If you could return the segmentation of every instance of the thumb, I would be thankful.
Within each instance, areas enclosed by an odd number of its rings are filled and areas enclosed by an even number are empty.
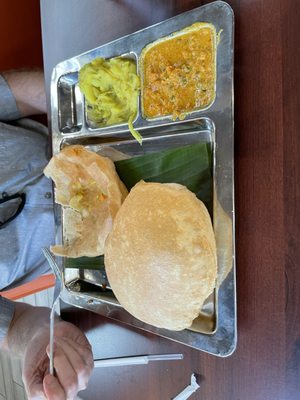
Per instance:
[[[64,391],[58,380],[54,376],[50,375],[46,375],[43,381],[43,385],[44,391],[48,400],[66,400],[66,396]]]

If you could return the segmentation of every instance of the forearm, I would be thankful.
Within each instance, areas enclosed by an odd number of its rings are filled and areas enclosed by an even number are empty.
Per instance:
[[[46,102],[44,76],[43,72],[39,70],[35,70],[27,71],[8,71],[3,73],[4,77],[11,89],[15,98],[20,112],[23,117],[38,114],[42,114],[47,112]]]
[[[17,356],[21,356],[24,354],[26,346],[31,339],[33,339],[38,329],[44,326],[49,326],[50,309],[43,307],[34,307],[27,304],[21,303],[16,303],[14,316],[11,322],[7,336],[4,342],[4,348],[11,352]]]

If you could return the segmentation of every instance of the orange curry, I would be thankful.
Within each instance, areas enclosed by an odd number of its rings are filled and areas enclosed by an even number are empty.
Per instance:
[[[144,49],[142,55],[142,96],[143,114],[145,118],[150,118],[167,115],[172,115],[173,119],[184,119],[187,112],[197,109],[203,109],[210,105],[213,101],[215,97],[216,64],[215,60],[216,38],[215,28],[211,25],[207,23],[196,23],[172,36],[158,41],[151,44]]]

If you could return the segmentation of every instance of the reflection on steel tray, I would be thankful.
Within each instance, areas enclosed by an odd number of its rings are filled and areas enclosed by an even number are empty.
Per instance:
[[[165,337],[206,352],[221,356],[228,356],[234,351],[236,344],[236,284],[235,280],[233,162],[233,14],[231,9],[225,2],[218,1],[200,7],[60,63],[53,70],[51,85],[52,132],[53,154],[59,152],[62,147],[72,144],[80,144],[100,154],[109,156],[115,160],[122,154],[130,157],[201,142],[210,143],[213,151],[213,222],[216,238],[219,274],[219,284],[213,295],[209,298],[191,328],[180,332],[170,331],[149,326],[134,318],[122,308],[109,288],[102,290],[101,283],[106,283],[105,271],[79,270],[65,268],[63,298],[66,302]],[[216,96],[214,102],[207,109],[188,113],[184,121],[173,121],[170,116],[148,120],[142,117],[139,98],[138,116],[133,126],[143,134],[143,146],[139,145],[131,136],[126,124],[99,128],[91,126],[86,117],[84,99],[78,87],[78,71],[85,64],[97,57],[111,58],[116,56],[129,55],[138,61],[143,48],[148,44],[160,38],[186,27],[196,22],[209,22],[221,33],[217,49],[216,74]],[[62,242],[63,211],[57,204],[55,210],[57,244]],[[220,275],[223,270],[229,272],[224,282]],[[64,263],[63,258],[58,261]]]

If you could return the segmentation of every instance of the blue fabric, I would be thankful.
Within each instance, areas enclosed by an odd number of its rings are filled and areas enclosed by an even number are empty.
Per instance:
[[[14,308],[15,310],[14,304],[13,302],[6,299],[0,296],[0,345],[2,340],[3,340],[7,333],[12,319],[14,314]]]
[[[5,80],[0,75],[0,127],[0,196],[4,191],[9,195],[17,193],[26,193],[26,203],[23,212],[0,231],[0,290],[9,289],[29,281],[49,271],[49,267],[41,251],[41,246],[48,246],[54,243],[54,224],[52,192],[52,182],[43,175],[43,170],[48,160],[48,135],[47,128],[38,122],[27,119],[20,119],[12,122],[12,119],[20,116],[16,102],[10,89]]]

